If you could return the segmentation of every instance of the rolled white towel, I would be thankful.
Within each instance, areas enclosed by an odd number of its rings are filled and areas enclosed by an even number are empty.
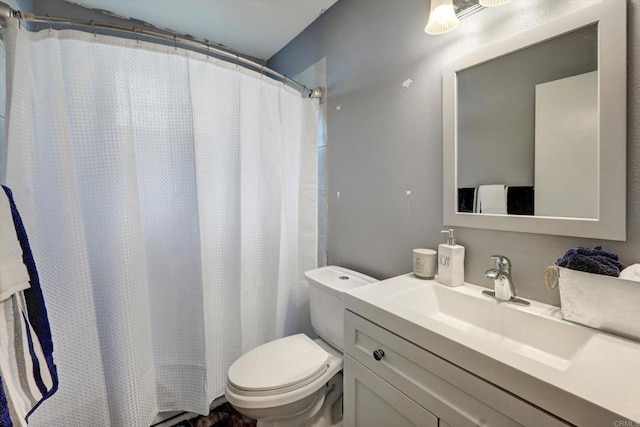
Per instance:
[[[619,278],[626,280],[635,281],[636,281],[640,282],[640,264],[636,264],[630,265],[620,272]]]
[[[10,203],[8,198],[4,191],[0,188],[0,301],[3,301],[10,297],[14,294],[30,287],[28,271],[22,260],[23,253],[17,237],[11,211]]]

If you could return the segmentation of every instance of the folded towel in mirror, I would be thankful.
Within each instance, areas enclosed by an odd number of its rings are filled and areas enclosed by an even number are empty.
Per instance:
[[[501,184],[496,184],[492,185],[482,185],[478,187],[477,196],[477,212],[489,214],[507,214],[507,201],[505,185]]]
[[[470,213],[474,212],[475,200],[476,194],[476,187],[471,187],[469,188],[458,188],[458,212],[463,212]]]
[[[511,215],[534,215],[534,187],[530,186],[507,186],[507,213]]]

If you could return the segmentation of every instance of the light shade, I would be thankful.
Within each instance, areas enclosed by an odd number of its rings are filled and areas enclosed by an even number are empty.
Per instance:
[[[494,7],[502,5],[507,3],[511,0],[479,0],[479,4],[484,7]]]
[[[459,22],[458,18],[456,16],[452,0],[431,0],[431,6],[428,21],[424,31],[428,34],[435,35],[446,33],[454,29],[458,26]]]

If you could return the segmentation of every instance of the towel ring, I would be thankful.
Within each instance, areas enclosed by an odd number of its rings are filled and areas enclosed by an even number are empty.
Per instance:
[[[560,272],[558,266],[554,265],[550,265],[545,270],[545,281],[547,286],[549,290],[554,290],[559,287]]]

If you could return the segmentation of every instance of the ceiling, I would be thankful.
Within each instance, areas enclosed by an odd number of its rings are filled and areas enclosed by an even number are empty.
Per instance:
[[[263,60],[269,59],[338,0],[69,0],[75,3],[88,7],[106,10],[122,16],[139,19],[160,28],[166,28],[178,33],[191,35],[198,38],[221,44],[239,53]]]

